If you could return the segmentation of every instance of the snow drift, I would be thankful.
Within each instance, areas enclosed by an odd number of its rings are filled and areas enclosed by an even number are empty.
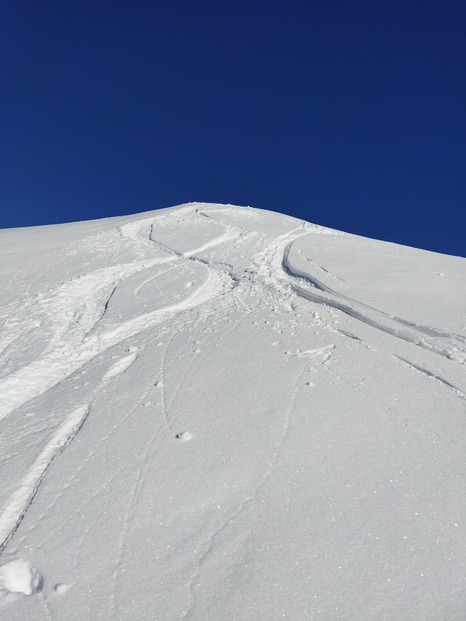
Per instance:
[[[348,235],[270,212],[231,206],[195,203],[159,211],[98,221],[0,232],[2,309],[0,388],[0,611],[4,619],[251,620],[460,620],[466,617],[466,494],[464,477],[466,410],[466,260]]]

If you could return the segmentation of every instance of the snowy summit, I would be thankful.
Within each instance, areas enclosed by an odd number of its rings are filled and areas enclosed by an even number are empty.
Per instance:
[[[466,415],[466,260],[341,233],[271,212],[227,205],[193,203],[154,212],[89,222],[0,231],[2,311],[0,387],[0,618],[10,621],[155,620],[310,621],[462,621],[466,613]]]

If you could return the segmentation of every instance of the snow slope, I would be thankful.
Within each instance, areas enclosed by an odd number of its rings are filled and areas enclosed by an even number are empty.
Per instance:
[[[55,226],[0,231],[2,311],[0,390],[0,617],[9,620],[246,620],[457,621],[466,619],[466,362],[466,260],[348,235],[270,212],[240,207],[195,203],[127,217]]]

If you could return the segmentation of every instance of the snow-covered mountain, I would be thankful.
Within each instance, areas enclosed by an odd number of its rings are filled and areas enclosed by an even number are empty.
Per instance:
[[[194,203],[164,210],[105,220],[0,232],[2,304],[0,414],[0,617],[6,620],[181,620],[458,621],[466,619],[466,260],[344,234],[275,213],[242,207]]]

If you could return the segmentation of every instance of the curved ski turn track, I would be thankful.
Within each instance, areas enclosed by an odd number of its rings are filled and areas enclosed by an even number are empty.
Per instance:
[[[0,615],[11,620],[147,619],[234,620],[278,619],[460,621],[466,609],[466,490],[464,482],[466,401],[466,261],[340,233],[275,213],[225,205],[193,203],[155,212],[93,222],[1,232],[4,250],[0,386],[0,551]]]

